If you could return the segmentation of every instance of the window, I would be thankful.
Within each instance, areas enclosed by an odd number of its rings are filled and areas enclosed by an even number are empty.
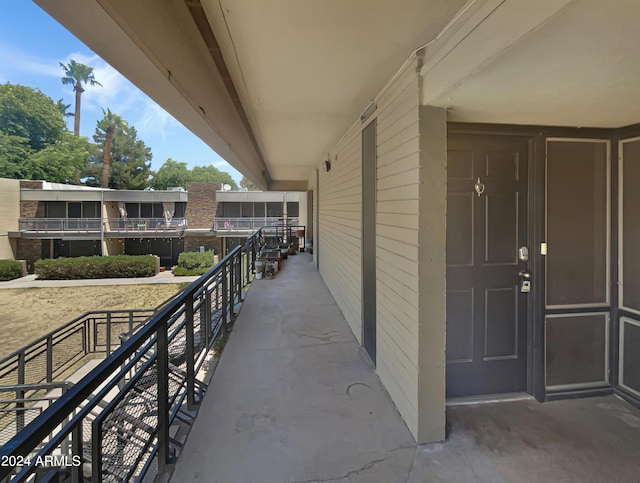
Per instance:
[[[240,217],[241,209],[241,205],[237,203],[224,203],[223,208],[223,217],[231,218],[235,218]]]
[[[282,217],[283,213],[283,203],[281,202],[267,202],[267,208],[266,206],[267,212],[267,217]]]
[[[255,202],[257,203],[253,203],[254,217],[265,217],[265,203],[263,202]]]
[[[299,203],[297,202],[287,202],[287,213],[288,217],[298,217],[299,215]]]
[[[184,218],[185,216],[186,207],[186,203],[182,202],[176,202],[175,205],[175,209],[174,218]]]
[[[100,218],[100,202],[82,202],[82,208],[83,212],[82,217],[85,218]]]
[[[141,203],[140,206],[140,217],[143,218],[151,218],[153,213],[153,208],[151,203]]]
[[[252,218],[254,215],[253,207],[253,203],[249,202],[244,202],[242,203],[241,204],[241,216],[245,218]]]
[[[140,216],[140,207],[138,203],[126,203],[126,207],[127,217],[130,218],[139,218]]]
[[[81,218],[82,216],[82,204],[79,202],[69,202],[68,205],[68,218]]]
[[[55,201],[45,202],[45,218],[67,218],[66,207],[66,202]]]

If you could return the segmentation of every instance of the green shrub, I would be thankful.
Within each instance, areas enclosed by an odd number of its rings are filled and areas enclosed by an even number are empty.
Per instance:
[[[16,261],[10,260],[0,260],[0,281],[7,281],[22,277],[21,263]]]
[[[207,272],[210,268],[196,269],[189,269],[182,267],[177,266],[173,271],[174,276],[198,276],[202,275]],[[189,281],[187,283],[190,285]]]
[[[148,277],[155,275],[156,271],[156,257],[150,256],[115,255],[117,256],[98,256],[50,259],[40,259],[35,264],[35,272],[39,279],[59,280],[76,279],[121,278]]]
[[[201,275],[205,273],[214,266],[214,251],[207,251],[205,252],[184,252],[179,255],[178,260],[178,267],[174,271],[174,275],[181,276],[186,276]]]

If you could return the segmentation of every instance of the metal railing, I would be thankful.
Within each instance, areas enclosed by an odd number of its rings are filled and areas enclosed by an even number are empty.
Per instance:
[[[23,232],[26,231],[39,233],[56,232],[101,232],[101,218],[19,218],[19,231]]]
[[[53,232],[98,233],[103,229],[106,233],[147,232],[172,232],[188,228],[188,222],[186,218],[174,218],[168,222],[165,218],[108,218],[104,219],[96,218],[22,218],[18,220],[20,232],[47,233]]]
[[[155,309],[131,309],[121,310],[90,311],[83,314],[4,357],[0,361],[0,387],[15,385],[49,383],[58,381],[66,374],[91,358],[107,356],[120,345],[119,334],[127,331],[147,320],[155,313]]]
[[[9,385],[0,387],[0,445],[3,445],[21,431],[28,423],[32,421],[55,401],[65,393],[72,383],[64,381],[49,383]]]
[[[218,232],[252,232],[260,228],[282,225],[283,221],[283,217],[265,217],[239,218],[222,217],[214,219],[214,230]],[[298,217],[294,218],[288,218],[288,222],[291,224],[298,224]]]
[[[46,478],[68,477],[73,481],[83,481],[88,477],[93,481],[151,481],[159,474],[169,469],[181,447],[181,443],[173,439],[170,429],[181,421],[190,424],[206,390],[206,385],[198,374],[205,364],[208,350],[218,335],[226,332],[236,316],[236,306],[243,298],[242,290],[251,280],[261,239],[261,229],[249,236],[246,244],[235,248],[214,267],[161,309],[145,324],[130,332],[127,340],[96,367],[0,449],[0,460],[10,464],[0,467],[0,479],[9,478],[13,481],[26,481],[44,469],[38,466],[39,458],[68,454],[79,458],[79,464],[68,465],[65,469],[46,467]]]
[[[173,218],[168,222],[163,218],[108,218],[105,224],[105,232],[115,232],[119,233],[126,232],[161,232],[183,230],[189,226],[186,218]]]

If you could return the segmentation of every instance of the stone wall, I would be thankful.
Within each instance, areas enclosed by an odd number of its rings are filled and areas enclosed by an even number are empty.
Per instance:
[[[16,258],[20,260],[26,260],[27,264],[27,270],[29,273],[33,273],[35,261],[41,258],[43,240],[39,239],[17,239],[17,254]],[[44,240],[45,243],[49,243],[49,240]]]
[[[188,194],[188,201],[185,215],[188,221],[189,228],[213,229],[214,221],[218,204],[216,198],[216,190],[220,190],[222,186],[221,183],[188,182],[186,187]]]
[[[23,189],[42,189],[43,183],[42,181],[22,180],[20,180],[20,188]]]
[[[213,236],[191,236],[185,235],[184,240],[184,250],[188,252],[193,251],[200,251],[200,246],[204,246],[206,250],[214,250],[215,253],[219,255],[222,253],[222,241],[220,238]]]
[[[20,201],[20,218],[40,218],[45,216],[44,211],[44,203],[40,203],[39,201]],[[38,181],[20,180],[20,189],[42,189],[42,181]]]

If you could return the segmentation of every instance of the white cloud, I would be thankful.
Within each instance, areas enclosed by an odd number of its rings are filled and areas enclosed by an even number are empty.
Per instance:
[[[28,74],[33,74],[51,77],[61,77],[60,69],[57,60],[40,57],[6,44],[0,44],[0,65],[11,66],[12,71]]]
[[[180,125],[171,115],[151,99],[147,98],[141,115],[134,123],[139,132],[141,137],[148,136],[159,136],[165,144],[167,137],[167,131]]]

